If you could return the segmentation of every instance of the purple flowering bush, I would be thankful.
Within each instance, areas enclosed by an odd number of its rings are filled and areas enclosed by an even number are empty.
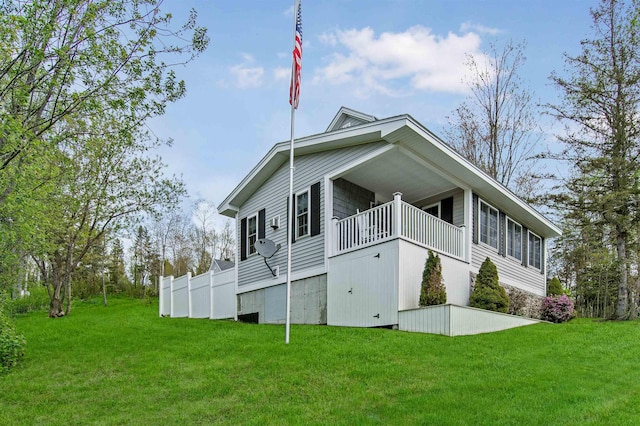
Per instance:
[[[556,323],[564,322],[570,320],[574,315],[574,305],[571,299],[566,295],[562,295],[558,296],[549,296],[544,298],[541,307],[541,319]]]

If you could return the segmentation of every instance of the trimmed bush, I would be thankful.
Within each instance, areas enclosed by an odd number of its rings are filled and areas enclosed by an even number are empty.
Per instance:
[[[554,276],[550,281],[548,285],[547,292],[547,296],[561,295],[565,294],[565,292],[560,281],[557,276]]]
[[[474,289],[470,297],[470,306],[496,312],[507,313],[509,309],[509,299],[504,288],[500,286],[497,269],[494,263],[487,257],[481,266],[478,274],[476,278]]]
[[[420,300],[420,306],[426,306],[437,305],[446,303],[446,289],[443,283],[441,261],[438,255],[429,250],[429,255],[425,263],[425,267],[423,271]]]
[[[555,323],[559,323],[567,321],[573,318],[574,314],[574,304],[568,296],[563,294],[559,296],[549,296],[543,299],[541,310],[541,319]]]
[[[4,312],[4,296],[0,293],[0,374],[3,373],[18,363],[18,362],[24,355],[25,340],[23,336],[18,334],[12,321]]]

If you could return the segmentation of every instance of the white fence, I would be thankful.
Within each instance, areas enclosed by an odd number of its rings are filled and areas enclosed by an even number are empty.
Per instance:
[[[401,200],[399,196],[392,201],[335,222],[336,242],[336,255],[402,236],[401,237],[425,247],[460,259],[464,258],[464,230],[425,212]]]
[[[212,271],[193,277],[189,274],[177,278],[170,276],[161,278],[159,311],[159,316],[219,319],[234,318],[236,311],[235,278],[235,269],[231,269],[214,274]]]

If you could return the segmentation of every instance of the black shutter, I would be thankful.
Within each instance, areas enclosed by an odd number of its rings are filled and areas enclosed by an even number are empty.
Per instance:
[[[291,225],[291,229],[289,229],[291,241],[291,243],[295,243],[296,239],[295,238],[296,233],[295,231],[296,227],[295,202],[296,198],[296,194],[294,193],[292,198],[293,202],[291,204],[291,209],[288,214],[290,214],[292,217]],[[289,199],[287,196],[287,206],[286,208],[288,211],[289,207]]]
[[[258,226],[257,235],[258,239],[262,239],[265,238],[266,218],[266,211],[265,209],[261,209],[258,213]]]
[[[247,233],[247,219],[246,217],[241,220],[241,231],[240,252],[241,250],[240,256],[241,260],[245,260],[247,257],[247,249],[246,245]]]
[[[526,267],[527,265],[528,267],[528,242],[529,238],[528,234],[528,230],[527,228],[523,226],[523,230],[522,235],[523,233],[522,250],[522,265]]]
[[[320,235],[320,182],[319,182],[312,185],[310,191],[310,217],[311,215],[310,234],[311,236]]]
[[[478,218],[478,197],[476,194],[472,194],[472,237],[473,243],[478,244],[479,221]]]
[[[499,221],[498,228],[498,253],[505,257],[506,255],[506,215],[502,211],[498,211],[498,217]]]
[[[451,224],[453,224],[453,197],[449,197],[441,201],[441,210],[440,215],[441,213],[441,219]]]

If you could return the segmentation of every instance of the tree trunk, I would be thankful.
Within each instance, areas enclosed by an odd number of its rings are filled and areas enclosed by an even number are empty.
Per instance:
[[[105,280],[104,275],[104,271],[103,269],[101,276],[102,275],[101,280],[102,278],[102,289],[103,299],[103,303],[106,308],[107,304],[107,298]]]
[[[62,301],[60,295],[62,284],[59,280],[58,282],[54,282],[54,290],[51,295],[49,317],[52,318],[56,318],[64,316],[64,312],[62,308]]]
[[[621,320],[625,320],[629,318],[629,293],[627,267],[626,246],[626,233],[622,230],[620,224],[616,228],[617,238],[617,250],[619,279],[618,288],[618,298],[616,308],[616,319]]]

